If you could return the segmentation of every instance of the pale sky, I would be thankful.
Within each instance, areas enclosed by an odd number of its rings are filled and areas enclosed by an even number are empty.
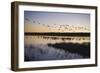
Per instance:
[[[69,13],[65,12],[67,13],[61,12],[51,12],[35,11],[24,11],[24,18],[25,28],[25,32],[90,32],[90,14],[78,13]]]

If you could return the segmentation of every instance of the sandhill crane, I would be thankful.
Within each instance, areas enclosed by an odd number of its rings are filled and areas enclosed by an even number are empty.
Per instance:
[[[32,22],[35,23],[35,21]]]
[[[26,21],[31,21],[27,18],[25,18]]]

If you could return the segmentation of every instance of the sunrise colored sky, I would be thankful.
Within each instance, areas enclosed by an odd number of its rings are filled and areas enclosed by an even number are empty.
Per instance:
[[[90,32],[90,14],[78,13],[69,13],[65,12],[67,13],[61,12],[51,12],[35,11],[24,11],[24,23],[25,27],[24,25],[25,29],[24,28],[25,32]]]

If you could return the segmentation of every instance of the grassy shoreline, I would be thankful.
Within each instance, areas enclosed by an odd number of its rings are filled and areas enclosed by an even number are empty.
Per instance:
[[[83,36],[81,37],[85,36],[83,37],[89,37],[90,35],[90,33],[85,33],[87,32],[83,33],[84,32],[76,33],[60,33],[56,32],[58,33],[54,32],[48,32],[50,33],[46,32],[39,32],[41,33],[37,32],[32,33],[34,32],[25,32],[24,34],[25,36],[29,35],[33,36],[31,35],[36,35],[49,36],[78,36],[76,37],[80,36],[78,37]]]
[[[85,43],[81,44],[75,43],[56,43],[54,44],[49,44],[47,45],[55,48],[62,49],[64,49],[62,50],[68,51],[72,53],[77,53],[85,57],[86,58],[90,58],[90,43]]]

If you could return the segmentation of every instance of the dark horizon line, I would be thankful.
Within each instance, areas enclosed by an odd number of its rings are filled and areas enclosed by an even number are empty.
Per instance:
[[[75,33],[77,32],[71,33],[73,32],[66,32],[68,33],[64,32],[62,33],[60,32],[25,32],[24,35],[39,35],[52,36],[90,36],[90,33],[88,32],[81,32]]]

